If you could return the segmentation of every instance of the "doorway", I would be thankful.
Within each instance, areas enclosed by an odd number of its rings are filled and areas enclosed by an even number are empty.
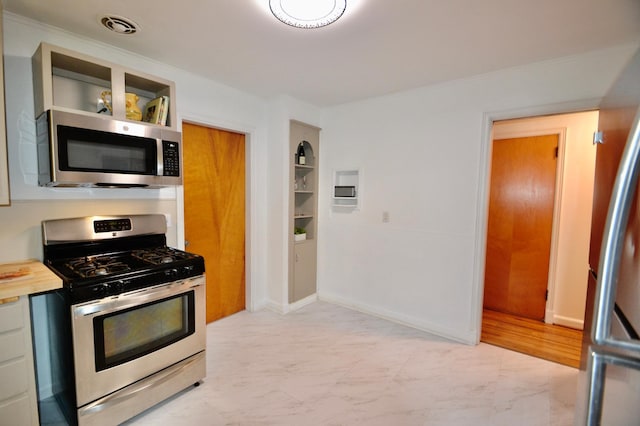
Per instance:
[[[593,193],[593,175],[595,163],[595,147],[593,143],[593,132],[597,129],[598,111],[586,112],[561,114],[497,121],[493,123],[492,138],[498,140],[545,135],[557,135],[559,144],[558,159],[555,189],[556,193],[548,271],[548,298],[543,323],[538,312],[535,316],[537,320],[526,320],[536,322],[541,326],[564,332],[568,330],[582,333],[588,273],[588,261]],[[482,324],[481,341],[485,340],[495,330],[496,320],[494,315],[489,323],[485,314]],[[525,318],[516,316],[517,321],[507,321],[500,317],[499,322],[519,323]],[[548,341],[544,346],[553,349],[558,348],[554,341]],[[491,177],[488,166],[486,179],[488,189]],[[516,331],[523,337],[529,337],[530,332]],[[489,216],[489,194],[487,194],[486,212]],[[487,251],[485,261],[491,261],[489,251]],[[537,345],[525,344],[520,347],[532,347]],[[484,241],[485,248],[489,241]],[[520,349],[521,352],[530,353]]]
[[[183,122],[184,208],[185,246],[187,250],[204,256],[207,283],[206,300],[206,319],[208,323],[246,309],[245,273],[245,135],[238,133]]]

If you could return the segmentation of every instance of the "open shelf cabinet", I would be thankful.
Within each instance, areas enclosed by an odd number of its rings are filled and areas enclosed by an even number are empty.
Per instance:
[[[318,155],[319,133],[320,129],[297,121],[290,121],[290,174],[291,178],[290,195],[290,212],[289,289],[289,303],[293,303],[313,294],[316,292],[316,285],[317,229],[317,197]],[[297,153],[301,144],[305,154],[305,163],[301,165]],[[303,240],[295,232],[302,229],[306,230],[306,235]]]
[[[175,84],[170,81],[141,72],[132,70],[124,67],[63,48],[42,42],[32,58],[34,83],[35,113],[36,118],[49,109],[57,109],[80,114],[89,115],[111,116],[118,120],[127,120],[127,112],[125,94],[133,94],[138,97],[137,105],[143,113],[148,102],[161,96],[167,96],[169,100],[166,127],[177,130],[177,120],[175,104]],[[105,107],[103,98],[110,102],[112,112]],[[144,125],[161,125],[135,120]]]

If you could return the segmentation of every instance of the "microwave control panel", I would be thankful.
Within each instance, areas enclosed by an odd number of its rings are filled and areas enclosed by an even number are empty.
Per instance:
[[[162,140],[163,150],[163,176],[180,176],[180,166],[179,149],[179,145],[177,142],[167,141]]]

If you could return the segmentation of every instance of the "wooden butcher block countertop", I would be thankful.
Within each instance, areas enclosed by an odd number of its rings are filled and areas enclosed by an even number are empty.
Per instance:
[[[41,262],[33,259],[7,263],[0,263],[0,303],[9,302],[20,296],[44,292],[62,287],[62,280]]]

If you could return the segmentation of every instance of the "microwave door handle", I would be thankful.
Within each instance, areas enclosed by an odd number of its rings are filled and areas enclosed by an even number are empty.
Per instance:
[[[610,333],[614,312],[614,308],[620,264],[620,257],[623,247],[624,232],[627,225],[630,208],[637,188],[640,154],[640,107],[636,114],[633,127],[629,135],[620,163],[614,186],[606,222],[599,265],[599,273],[593,319],[592,338],[595,343],[601,345],[607,345],[624,349],[640,350],[640,344],[632,341],[623,341],[613,338]]]
[[[157,156],[156,162],[157,166],[157,176],[163,176],[164,174],[164,159],[163,140],[160,138],[156,138],[156,144],[157,150],[156,148]]]

